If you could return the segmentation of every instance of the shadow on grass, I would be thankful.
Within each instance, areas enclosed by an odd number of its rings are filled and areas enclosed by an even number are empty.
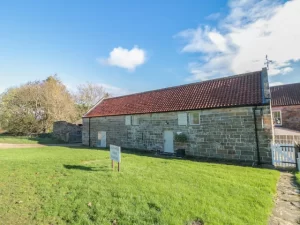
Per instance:
[[[84,166],[78,165],[64,165],[65,168],[68,169],[80,170],[89,171],[97,171],[93,168],[95,167]]]
[[[168,160],[179,160],[197,162],[209,163],[218,164],[229,165],[245,167],[251,167],[259,169],[269,169],[274,170],[275,168],[271,165],[266,164],[262,165],[258,165],[256,164],[251,161],[242,161],[226,159],[219,158],[201,157],[186,156],[184,157],[169,156],[157,154],[156,155],[156,151],[142,150],[138,149],[134,149],[122,148],[122,153],[135,155],[145,157],[156,158],[160,158]],[[107,148],[90,147],[81,145],[82,146],[73,146],[69,145],[71,146],[64,146],[73,149],[84,149],[98,151],[104,151],[109,152],[109,149]]]
[[[8,139],[5,141],[9,141],[7,143],[26,144],[30,143],[42,144],[46,144],[44,145],[51,144],[67,144],[67,143],[54,137],[53,136],[51,133],[47,133],[34,135],[17,135],[6,133],[1,133],[0,136],[0,140],[3,139]],[[4,144],[3,140],[1,143],[3,142]]]
[[[61,140],[53,138],[45,138],[33,137],[29,137],[31,138],[27,138],[32,141],[36,141],[39,144],[43,144],[47,145],[48,144],[66,144],[68,143]]]
[[[110,170],[106,167],[108,166],[92,167],[88,166],[76,165],[64,165],[64,168],[74,170],[90,171],[107,171]]]

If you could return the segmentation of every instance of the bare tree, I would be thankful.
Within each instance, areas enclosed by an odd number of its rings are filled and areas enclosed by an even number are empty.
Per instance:
[[[82,105],[88,108],[89,108],[96,104],[100,99],[105,98],[110,96],[111,95],[107,92],[106,91],[104,87],[100,85],[87,82],[88,83],[78,85],[77,89],[76,98],[76,103],[80,105]]]
[[[86,112],[100,100],[111,96],[105,89],[104,87],[100,85],[87,82],[88,83],[82,84],[81,84],[77,87],[77,91],[75,95],[75,100],[77,104],[78,109],[81,116]]]

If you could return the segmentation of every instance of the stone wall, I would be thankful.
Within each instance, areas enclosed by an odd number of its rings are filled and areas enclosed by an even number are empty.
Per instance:
[[[272,107],[272,110],[275,111],[281,111],[282,119],[282,124],[280,127],[286,128],[294,130],[300,131],[300,105],[293,105],[291,106],[282,106]],[[277,126],[276,124],[275,126]]]
[[[125,116],[114,116],[90,118],[83,118],[83,145],[97,146],[97,141],[98,131],[106,131],[106,142],[108,147],[111,144],[118,145],[123,147],[147,150],[163,150],[164,143],[163,132],[169,130],[174,132],[182,132],[186,134],[188,138],[186,146],[186,154],[190,156],[230,159],[246,161],[257,161],[257,156],[254,120],[253,107],[240,107],[236,108],[226,108],[196,111],[200,113],[200,125],[188,125],[178,126],[178,112],[143,114],[138,115],[139,121],[139,125],[125,125]],[[271,158],[270,143],[272,139],[272,122],[269,106],[261,106],[256,111],[257,119],[256,121],[258,133],[258,140],[260,151],[260,157],[262,162],[271,163]],[[182,147],[174,142],[174,150]]]
[[[64,141],[67,142],[81,142],[80,137],[82,134],[82,126],[77,125],[75,124],[69,123],[65,121],[57,121],[53,123],[53,137]],[[77,140],[76,137],[76,136],[78,136]],[[76,141],[75,140],[76,138]]]

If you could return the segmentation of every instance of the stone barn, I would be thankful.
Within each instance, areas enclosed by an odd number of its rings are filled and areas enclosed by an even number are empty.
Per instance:
[[[274,126],[294,130],[300,132],[300,83],[296,83],[292,84],[289,84],[271,87],[271,93],[272,99],[271,103],[272,107],[273,117]]]
[[[270,94],[267,71],[265,68],[260,71],[247,73],[223,78],[194,83],[139,93],[124,96],[108,98],[102,100],[83,116],[83,145],[98,147],[107,147],[111,144],[117,145],[127,148],[146,150],[158,150],[172,154],[178,149],[184,148],[187,155],[197,157],[203,157],[247,161],[262,163],[271,163],[271,153],[270,146],[272,139],[272,123],[270,107]],[[182,135],[186,137],[185,143],[179,143],[175,136]]]

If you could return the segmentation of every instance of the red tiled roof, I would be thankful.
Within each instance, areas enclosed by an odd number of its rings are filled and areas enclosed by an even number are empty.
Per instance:
[[[300,83],[293,83],[295,84],[291,84],[276,86],[270,88],[271,94],[271,105],[274,106],[296,105],[300,105]]]
[[[160,112],[191,110],[238,106],[257,105],[262,105],[261,76],[261,71],[249,73],[223,78],[173,87],[145,92],[123,96],[104,99],[83,117],[91,117],[134,114],[138,114]]]

